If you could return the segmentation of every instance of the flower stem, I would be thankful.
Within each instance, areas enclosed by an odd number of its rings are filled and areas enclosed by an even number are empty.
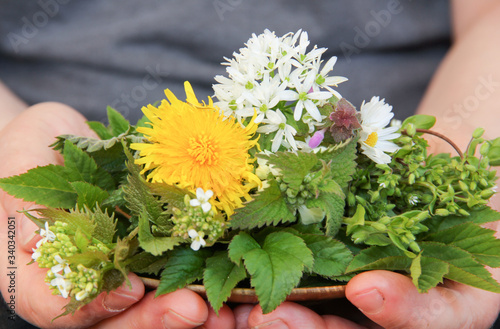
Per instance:
[[[431,130],[425,129],[416,129],[416,132],[421,133],[425,133],[436,136],[436,137],[440,138],[445,141],[453,147],[456,151],[462,160],[463,158],[464,160],[464,156],[462,152],[458,146],[450,139],[444,135],[440,133]],[[405,130],[401,133],[406,135],[406,130]]]

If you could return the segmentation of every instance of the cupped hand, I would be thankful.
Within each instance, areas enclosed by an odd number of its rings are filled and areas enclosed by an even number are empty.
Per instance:
[[[7,221],[9,217],[15,218],[16,246],[15,309],[18,315],[34,325],[44,328],[84,328],[88,327],[103,328],[194,328],[204,324],[206,328],[234,328],[234,318],[230,309],[224,306],[217,318],[205,301],[194,292],[184,289],[169,294],[154,298],[154,291],[146,293],[142,281],[134,274],[129,274],[131,289],[125,284],[109,294],[103,293],[72,315],[64,316],[53,321],[51,320],[63,312],[63,307],[69,301],[60,296],[52,295],[48,285],[44,281],[47,270],[40,268],[35,264],[27,265],[31,260],[32,250],[39,238],[34,232],[39,228],[18,211],[39,206],[12,197],[0,190],[0,246],[0,274],[3,279],[6,275],[8,266],[7,241]],[[0,152],[2,156],[0,163],[0,178],[23,173],[33,167],[51,164],[62,164],[62,158],[59,153],[51,150],[48,146],[54,142],[56,136],[63,134],[72,134],[86,136],[93,136],[92,132],[85,123],[85,119],[77,111],[58,103],[42,103],[29,108],[8,124],[0,133]],[[1,279],[0,284],[3,297],[12,295],[8,290],[10,284],[9,280]]]
[[[472,328],[479,329],[491,327],[497,317],[500,307],[500,295],[450,281],[448,281],[424,294],[419,293],[409,277],[389,271],[371,271],[357,275],[346,285],[346,298],[365,315],[357,319],[347,320],[341,316],[327,315],[321,316],[306,307],[293,303],[285,302],[274,311],[268,314],[263,314],[261,308],[244,306],[234,310],[237,321],[237,328],[258,328],[275,329],[279,328],[302,329],[312,328],[319,329],[402,328],[408,329],[429,328],[449,329]]]

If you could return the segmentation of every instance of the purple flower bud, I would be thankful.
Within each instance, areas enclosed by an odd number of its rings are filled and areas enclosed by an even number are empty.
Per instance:
[[[323,130],[316,131],[309,141],[309,143],[308,141],[309,147],[314,148],[318,147],[320,145],[324,138],[325,129],[321,129]]]

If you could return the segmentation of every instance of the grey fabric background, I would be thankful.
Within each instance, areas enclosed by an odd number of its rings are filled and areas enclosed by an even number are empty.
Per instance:
[[[332,74],[347,76],[351,80],[339,86],[339,91],[358,107],[363,100],[375,95],[383,97],[394,106],[397,117],[402,118],[413,113],[432,74],[449,45],[449,25],[448,2],[444,0],[389,0],[275,1],[225,0],[202,1],[190,0],[177,1],[145,0],[82,0],[0,0],[0,78],[22,98],[31,104],[43,101],[59,101],[75,107],[92,120],[104,120],[106,106],[111,105],[135,121],[141,114],[141,106],[164,98],[163,90],[167,87],[183,99],[183,81],[189,80],[200,99],[212,94],[213,76],[226,72],[220,63],[243,45],[253,33],[259,34],[266,28],[275,31],[279,36],[301,28],[309,33],[311,44],[329,48],[325,58],[335,55],[339,58]]]

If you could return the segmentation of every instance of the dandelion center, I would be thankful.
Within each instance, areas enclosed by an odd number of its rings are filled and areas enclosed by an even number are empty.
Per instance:
[[[187,150],[188,154],[192,156],[194,160],[200,164],[205,165],[213,165],[217,164],[219,158],[217,150],[216,144],[213,139],[206,135],[201,134],[197,137],[191,137],[189,140],[189,144],[190,148]]]
[[[372,132],[367,138],[364,142],[366,144],[371,147],[374,147],[377,143],[378,139],[378,135],[377,132]]]

